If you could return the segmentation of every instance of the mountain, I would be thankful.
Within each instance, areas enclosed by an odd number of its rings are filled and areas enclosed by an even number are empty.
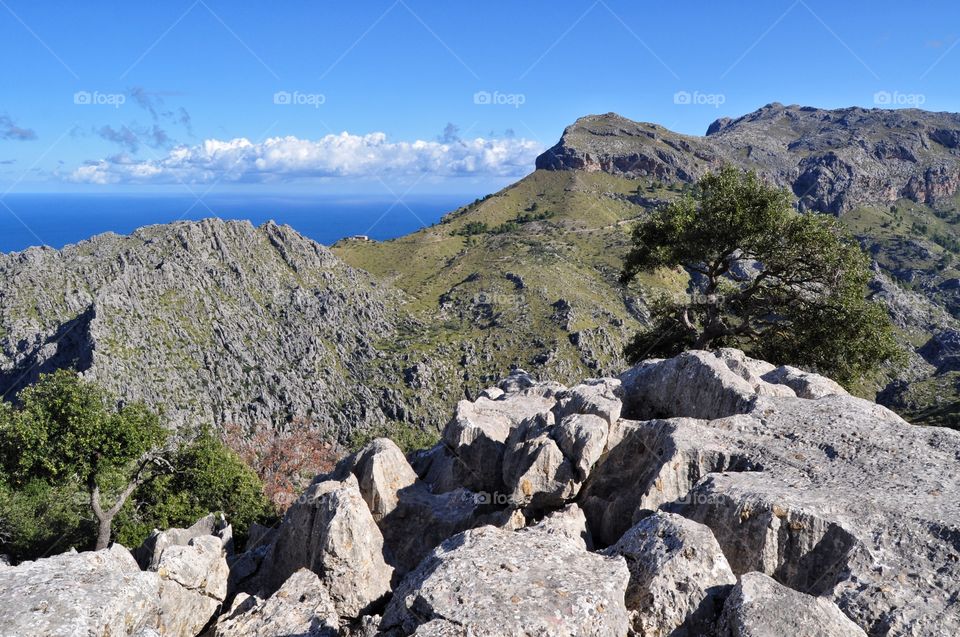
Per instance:
[[[401,424],[439,431],[449,407],[464,397],[473,398],[512,367],[570,384],[586,376],[614,375],[626,367],[621,347],[646,321],[651,296],[685,292],[688,282],[683,271],[652,273],[625,289],[617,281],[634,222],[683,193],[700,175],[725,163],[750,168],[794,193],[800,209],[839,216],[876,260],[872,294],[886,304],[912,357],[905,369],[888,369],[854,389],[861,395],[879,399],[918,423],[958,425],[960,410],[960,271],[955,266],[960,237],[957,191],[960,172],[960,115],[912,110],[822,109],[771,104],[741,118],[714,121],[704,136],[688,136],[612,114],[583,117],[566,129],[558,143],[537,159],[536,170],[513,185],[447,214],[438,224],[390,241],[343,240],[327,249],[282,226],[210,221],[145,228],[128,237],[102,236],[60,251],[39,248],[0,257],[0,392],[14,392],[41,371],[71,364],[130,398],[140,398],[165,409],[176,421],[309,423],[345,441],[358,432]]]
[[[397,296],[365,273],[346,266],[329,251],[288,228],[270,223],[255,229],[247,222],[208,221],[145,227],[127,237],[105,234],[58,251],[42,247],[0,257],[0,391],[8,394],[34,381],[39,373],[66,366],[74,367],[127,399],[141,399],[163,410],[173,423],[279,422],[295,419],[316,423],[330,429],[369,426],[386,418],[373,412],[390,398],[374,394],[364,379],[377,371],[377,340],[391,337],[399,329]]]

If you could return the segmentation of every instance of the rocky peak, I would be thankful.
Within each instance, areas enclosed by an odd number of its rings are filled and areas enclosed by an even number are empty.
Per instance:
[[[537,158],[538,169],[603,171],[632,178],[652,177],[661,180],[690,182],[724,162],[755,170],[774,182],[792,190],[801,208],[839,214],[863,204],[883,204],[903,198],[930,204],[954,195],[960,187],[960,114],[930,112],[917,109],[868,109],[854,107],[831,110],[773,103],[738,118],[721,118],[710,124],[704,137],[682,135],[652,124],[634,122],[615,114],[583,117],[566,129],[559,143]]]

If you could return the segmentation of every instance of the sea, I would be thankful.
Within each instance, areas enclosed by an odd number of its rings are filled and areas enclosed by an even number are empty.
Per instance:
[[[404,198],[401,203],[393,199],[373,199],[363,196],[292,196],[237,194],[212,194],[204,196],[200,202],[193,196],[142,194],[45,194],[10,194],[0,199],[0,252],[16,252],[38,244],[59,248],[105,232],[128,234],[142,226],[184,220],[198,220],[210,217],[247,220],[257,226],[269,220],[289,225],[302,234],[324,245],[329,245],[345,237],[365,235],[374,240],[384,240],[398,237],[436,223],[445,214],[473,200],[473,195],[427,195]]]

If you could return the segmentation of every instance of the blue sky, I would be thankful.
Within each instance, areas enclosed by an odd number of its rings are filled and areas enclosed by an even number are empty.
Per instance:
[[[920,106],[931,110],[959,111],[960,7],[956,3],[828,2],[820,0],[743,2],[435,2],[412,0],[356,2],[221,2],[216,0],[94,3],[0,0],[0,53],[5,61],[0,101],[0,192],[60,191],[253,190],[268,192],[489,192],[531,171],[534,156],[557,140],[563,128],[584,114],[610,111],[698,135],[717,117],[742,115],[772,101],[828,107]]]

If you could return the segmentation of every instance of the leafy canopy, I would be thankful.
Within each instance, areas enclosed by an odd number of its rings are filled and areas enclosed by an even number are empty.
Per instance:
[[[634,229],[633,246],[626,259],[620,281],[627,283],[640,273],[663,268],[682,267],[692,276],[688,294],[658,298],[651,304],[651,327],[637,335],[625,350],[632,362],[651,356],[670,356],[690,348],[739,347],[769,361],[807,366],[847,384],[871,371],[885,361],[900,358],[890,321],[882,307],[866,299],[870,262],[856,241],[846,233],[835,218],[795,212],[787,192],[765,184],[753,173],[745,173],[729,166],[703,177],[691,193],[654,212]]]

